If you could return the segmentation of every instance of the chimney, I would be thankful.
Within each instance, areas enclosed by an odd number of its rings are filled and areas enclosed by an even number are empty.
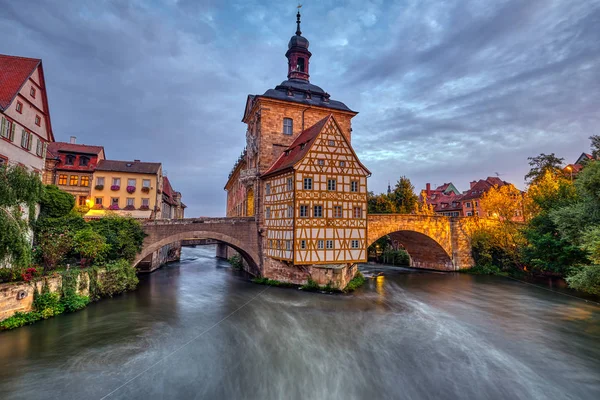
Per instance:
[[[470,189],[472,189],[477,183],[477,181],[471,181],[470,184]]]
[[[70,144],[76,144],[76,136],[70,136]]]
[[[430,196],[431,188],[431,187],[430,183],[426,183],[426,193],[428,197]]]

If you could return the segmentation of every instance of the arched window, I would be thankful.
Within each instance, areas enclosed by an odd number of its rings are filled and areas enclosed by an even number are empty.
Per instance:
[[[297,59],[297,71],[302,72],[306,71],[305,70],[305,59],[300,57],[300,58]]]
[[[284,118],[283,121],[283,133],[287,135],[292,135],[293,133],[293,120],[290,118]]]

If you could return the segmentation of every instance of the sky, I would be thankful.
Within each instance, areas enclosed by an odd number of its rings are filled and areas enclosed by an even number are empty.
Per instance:
[[[359,113],[353,120],[352,144],[362,162],[372,171],[368,189],[380,193],[404,175],[411,179],[417,192],[428,182],[435,186],[451,181],[461,190],[467,190],[469,181],[496,175],[525,189],[523,177],[529,169],[527,157],[553,152],[570,163],[590,147],[588,137],[600,131],[600,0],[317,0],[302,1],[302,33],[311,42],[311,81]],[[231,168],[245,145],[245,126],[241,121],[248,94],[262,94],[287,78],[286,44],[295,31],[296,1],[220,0],[126,0],[28,1],[0,0],[0,53],[43,59],[52,124],[56,140],[65,141],[76,135],[78,144],[103,145],[109,159],[161,162],[175,189],[182,192],[187,217],[225,215],[226,194],[223,188]]]

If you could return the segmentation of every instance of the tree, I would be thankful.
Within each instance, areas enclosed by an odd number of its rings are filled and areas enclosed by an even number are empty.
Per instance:
[[[533,157],[528,157],[529,163],[531,167],[530,171],[525,175],[525,180],[531,183],[535,182],[542,177],[545,173],[549,172],[554,175],[558,175],[561,171],[561,167],[563,163],[564,159],[556,157],[554,153],[547,155],[542,152],[539,156]]]
[[[367,197],[368,205],[368,213],[373,214],[379,214],[394,213],[396,212],[395,205],[388,195],[384,194],[374,195],[374,192],[369,192]]]
[[[390,198],[395,205],[396,212],[406,214],[414,213],[417,211],[418,199],[414,192],[414,187],[408,177],[402,176],[398,181],[393,192],[391,193]]]
[[[41,217],[61,217],[68,214],[74,208],[75,202],[74,196],[60,189],[54,185],[47,185],[45,188],[44,195],[42,196],[40,204],[41,208]]]
[[[35,206],[43,194],[43,186],[38,176],[19,166],[0,166],[0,265],[8,261],[13,265],[19,267],[25,267],[31,262],[30,225],[35,217]],[[27,211],[29,215],[29,221],[24,217]]]
[[[90,221],[89,224],[93,230],[105,238],[107,243],[110,247],[106,255],[108,261],[112,261],[122,259],[133,261],[136,255],[141,251],[143,240],[145,236],[141,223],[132,218],[116,216],[107,216],[97,220]]]
[[[588,137],[591,141],[591,155],[595,158],[593,159],[599,160],[600,158],[600,135],[595,135]]]
[[[516,215],[522,214],[523,204],[521,191],[511,184],[501,186],[495,185],[482,195],[481,200],[481,208],[487,212],[489,216],[493,217],[504,223],[510,223]]]
[[[75,234],[73,240],[74,250],[79,253],[82,261],[82,265],[86,264],[90,265],[108,251],[110,247],[106,242],[105,238],[90,228],[87,228],[79,231]]]
[[[72,235],[68,233],[59,233],[53,230],[49,230],[38,236],[38,246],[44,265],[44,269],[49,270],[55,269],[58,265],[71,250],[73,245]]]
[[[424,215],[435,215],[435,213],[433,205],[429,204],[428,201],[427,194],[425,190],[424,189],[421,193],[420,199],[418,203],[417,214]]]

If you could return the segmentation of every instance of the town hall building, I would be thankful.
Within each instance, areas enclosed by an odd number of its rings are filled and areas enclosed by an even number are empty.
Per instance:
[[[290,39],[285,56],[288,60],[288,79],[261,95],[249,95],[242,121],[247,124],[246,148],[234,166],[225,188],[227,192],[227,217],[255,216],[259,229],[259,242],[262,249],[262,271],[263,277],[297,283],[305,283],[308,279],[342,289],[357,271],[357,263],[367,261],[367,178],[371,173],[359,160],[351,145],[351,119],[358,114],[339,101],[333,100],[327,92],[309,81],[310,52],[309,43],[300,30],[300,13],[297,13],[297,33]]]

